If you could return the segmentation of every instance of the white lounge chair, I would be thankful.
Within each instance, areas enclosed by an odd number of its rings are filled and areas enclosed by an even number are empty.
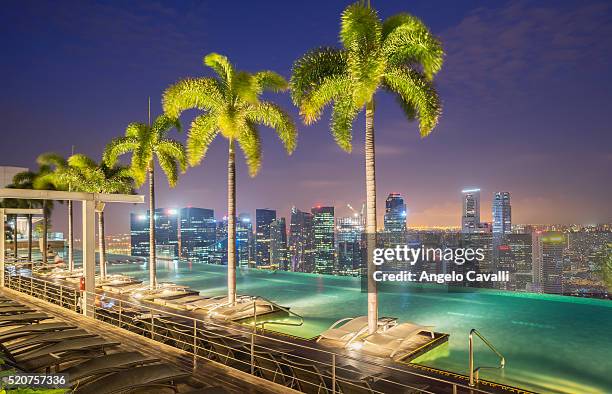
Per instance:
[[[412,323],[402,323],[383,332],[378,332],[370,335],[364,338],[361,350],[365,352],[381,356],[387,356],[392,358],[398,353],[404,351],[417,334],[422,332],[426,332],[430,333],[432,338],[434,338],[433,326],[424,326]]]
[[[358,316],[360,317],[349,318],[345,318],[337,321],[328,329],[319,335],[317,342],[324,340],[330,340],[337,341],[343,344],[345,347],[349,345],[357,338],[367,331],[368,327],[368,316]],[[340,325],[341,323],[345,324]]]

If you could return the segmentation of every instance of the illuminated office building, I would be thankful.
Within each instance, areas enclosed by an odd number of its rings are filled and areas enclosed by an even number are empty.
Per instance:
[[[284,217],[280,218],[276,219],[270,224],[270,261],[272,265],[277,266],[281,270],[289,270],[288,258],[287,241],[286,222]]]
[[[462,191],[462,210],[461,227],[463,233],[471,233],[478,232],[478,228],[480,223],[480,189],[466,189]]]
[[[197,262],[209,263],[211,255],[216,239],[216,222],[214,216],[214,211],[210,209],[188,207],[179,210],[180,218],[179,244],[180,256],[182,258]]]
[[[334,237],[335,233],[334,218],[334,207],[323,207],[319,206],[311,209],[313,217],[314,251],[314,272],[324,274],[333,274],[335,266],[335,244]]]
[[[508,234],[512,232],[511,217],[510,192],[496,192],[493,197],[492,210],[492,219],[493,217],[492,230],[493,234]]]
[[[256,266],[266,266],[270,265],[270,236],[271,224],[276,218],[276,211],[269,209],[256,209],[256,233],[255,237],[256,243]]]
[[[289,236],[289,244],[290,270],[297,272],[304,272],[311,273],[314,269],[314,243],[313,220],[313,214],[302,211],[292,206]]]

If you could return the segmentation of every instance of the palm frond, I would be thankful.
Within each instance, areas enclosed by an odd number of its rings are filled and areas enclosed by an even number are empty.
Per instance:
[[[112,166],[116,164],[118,157],[131,151],[137,149],[138,145],[138,141],[136,137],[132,135],[124,137],[119,137],[112,140],[106,147],[103,153],[103,160],[108,166]]]
[[[352,148],[352,124],[354,119],[359,112],[359,108],[355,106],[351,97],[347,95],[335,100],[332,113],[330,128],[335,140],[339,147],[347,152],[351,152]]]
[[[216,117],[212,114],[203,114],[195,118],[192,122],[187,138],[187,155],[190,165],[194,166],[200,163],[205,156],[209,146],[219,132],[219,130]]]
[[[274,129],[283,143],[288,153],[291,154],[294,150],[297,144],[297,128],[292,118],[276,104],[269,102],[262,102],[262,103],[252,108],[247,114],[247,119],[254,124],[261,124]],[[253,128],[249,126],[246,128],[250,130]]]
[[[181,125],[178,118],[173,118],[163,114],[156,118],[151,127],[152,134],[153,132],[157,140],[163,139],[166,134],[175,127],[178,132],[181,132]]]
[[[258,102],[259,91],[259,87],[258,82],[253,75],[247,72],[241,71],[237,71],[234,75],[231,86],[232,93],[236,95],[240,100],[247,103],[254,104]]]
[[[176,160],[172,157],[164,153],[158,152],[157,156],[159,164],[166,176],[168,183],[171,188],[175,187],[178,180],[178,164]]]
[[[437,124],[441,111],[441,103],[437,91],[431,82],[423,75],[417,71],[404,67],[395,67],[388,70],[385,76],[385,81],[388,88],[401,96],[404,101],[413,105],[417,112],[417,118],[419,122],[420,133],[422,137],[427,136]]]
[[[280,92],[287,90],[289,86],[287,82],[282,76],[275,72],[271,71],[261,71],[254,74],[254,78],[258,86],[258,93],[261,93],[265,91]]]
[[[66,165],[66,159],[62,156],[56,153],[52,152],[48,152],[39,155],[36,160],[37,164],[41,165],[52,166],[56,168],[62,167]]]
[[[291,95],[293,102],[296,106],[300,107],[304,98],[323,81],[328,78],[337,77],[343,75],[347,76],[347,60],[345,52],[337,49],[326,47],[313,50],[307,53],[295,62],[293,66],[291,79],[289,84]]]
[[[305,124],[310,124],[316,121],[320,118],[322,112],[326,105],[330,104],[333,100],[346,94],[346,92],[352,92],[351,80],[346,75],[338,75],[325,78],[306,95],[302,98],[300,107],[300,114],[303,118]]]
[[[430,79],[441,69],[444,57],[444,53],[441,42],[434,36],[431,33],[425,24],[419,19],[409,14],[403,13],[388,18],[383,24],[383,52],[389,63],[394,65],[409,64],[414,64],[422,67],[424,75]]]
[[[76,167],[81,168],[85,170],[91,170],[97,168],[98,164],[94,160],[83,154],[76,154],[68,157],[68,165],[72,167]]]
[[[171,157],[176,160],[179,165],[182,172],[186,171],[187,163],[187,159],[186,155],[185,148],[181,142],[167,138],[159,140],[156,148],[157,152]]]
[[[147,133],[148,125],[140,122],[133,122],[135,123],[131,123],[126,127],[125,134],[126,137],[131,137],[136,139],[140,139],[143,135]]]
[[[247,125],[243,129],[241,134],[237,139],[239,145],[245,156],[245,157],[249,171],[249,175],[252,177],[256,176],[261,166],[262,153],[261,152],[261,143],[258,128],[253,122],[247,122]]]
[[[164,113],[172,118],[178,118],[183,111],[188,109],[195,108],[203,110],[214,110],[223,106],[224,102],[224,96],[218,81],[211,78],[187,78],[176,83],[167,88],[163,95],[162,102]]]
[[[358,52],[362,55],[365,55],[378,47],[381,41],[382,31],[382,27],[380,19],[374,9],[366,6],[359,1],[347,7],[343,12],[341,16],[341,24],[340,39],[345,48],[350,51]]]
[[[206,55],[203,60],[204,64],[214,69],[221,79],[229,86],[231,86],[234,73],[234,67],[229,61],[227,57],[216,53],[211,53]]]

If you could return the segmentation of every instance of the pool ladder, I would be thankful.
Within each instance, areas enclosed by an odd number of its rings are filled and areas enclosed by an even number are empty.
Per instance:
[[[469,336],[469,386],[474,387],[479,380],[479,371],[482,369],[503,369],[505,366],[505,358],[477,329],[471,329]],[[481,339],[484,344],[494,353],[499,357],[500,361],[499,366],[485,366],[474,368],[474,335]]]
[[[266,298],[259,296],[253,296],[253,314],[254,312],[253,321],[253,326],[255,331],[257,331],[257,326],[260,325],[262,332],[265,331],[265,324],[273,324],[289,326],[301,326],[304,322],[304,318],[300,315]],[[299,319],[299,322],[296,323],[292,322],[283,322],[267,321],[257,322],[256,303],[256,299],[262,300],[266,302],[284,312],[289,316],[293,315]]]

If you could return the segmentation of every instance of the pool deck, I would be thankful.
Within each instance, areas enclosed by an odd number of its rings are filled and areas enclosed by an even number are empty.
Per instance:
[[[35,308],[64,321],[75,325],[90,332],[98,334],[108,340],[121,343],[120,350],[131,351],[137,351],[153,358],[158,358],[165,362],[175,365],[179,368],[193,374],[193,379],[201,383],[202,387],[221,386],[229,393],[270,394],[297,393],[299,392],[212,361],[204,360],[198,360],[194,366],[193,358],[189,353],[144,337],[101,321],[87,318],[80,314],[36,298],[16,291],[4,288],[0,290],[0,294],[5,295],[27,306]]]
[[[284,341],[283,348],[279,350],[288,355],[307,358],[322,363],[329,363],[333,352],[336,356],[336,366],[349,378],[356,380],[384,375],[386,379],[414,387],[419,387],[434,393],[452,393],[447,383],[437,381],[428,378],[438,379],[467,386],[469,378],[465,375],[411,363],[409,361],[430,350],[433,342],[434,347],[448,340],[448,334],[437,333],[433,341],[426,341],[423,347],[418,347],[399,361],[368,355],[358,351],[346,349],[331,349],[316,343],[314,339],[304,339],[269,330],[265,330],[265,335],[271,339],[256,337],[254,342],[256,346],[278,350],[279,344],[276,340]],[[212,361],[205,361],[202,368],[198,363],[196,370],[202,369],[203,378],[218,377],[218,382],[209,384],[236,385],[237,392],[291,392],[295,391]],[[136,300],[126,295],[112,293],[107,296],[144,308],[151,308],[166,313],[170,316],[179,316],[207,321],[219,326],[226,326],[228,336],[241,331],[245,341],[249,341],[252,330],[245,325],[229,321],[214,320],[199,313],[179,310],[154,303]],[[188,353],[131,332],[127,330],[118,328],[109,323],[101,323],[117,338],[122,337],[141,341],[138,350],[146,349],[159,357],[159,346],[163,347],[165,354],[167,349],[170,358],[184,367],[193,368],[193,357]],[[7,290],[13,295],[18,295],[24,303],[27,301],[52,314],[60,313],[62,320],[66,314],[71,316],[72,321],[98,327],[100,321],[88,318],[58,306],[12,290]],[[481,379],[475,388],[490,393],[502,393],[533,394],[530,391]],[[78,290],[77,284],[62,280],[44,278],[48,281]],[[259,388],[255,391],[253,386],[239,387],[242,382],[252,382]],[[278,386],[281,391],[257,391],[264,387],[269,390],[271,386]],[[219,369],[214,372],[206,369],[213,365]],[[458,393],[470,392],[460,387]],[[103,294],[101,289],[96,293]]]

